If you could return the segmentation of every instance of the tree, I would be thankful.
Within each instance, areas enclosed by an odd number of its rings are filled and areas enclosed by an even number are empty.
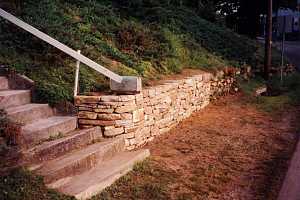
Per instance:
[[[267,14],[267,1],[257,0],[213,0],[214,6],[216,11],[226,19],[226,25],[231,28],[242,34],[245,34],[251,37],[256,37],[259,32],[260,28],[260,14]],[[297,4],[297,0],[273,0],[273,11],[279,10],[277,9],[283,7],[295,9]]]
[[[247,35],[251,37],[256,37],[260,30],[260,15],[267,13],[267,0],[115,0],[121,5],[125,7],[134,8],[135,10],[142,9],[146,7],[163,7],[167,6],[180,7],[186,7],[194,11],[203,18],[213,22],[216,22],[218,18],[225,18],[226,24],[229,28],[231,28],[235,30],[239,33]],[[273,0],[274,7],[274,11],[280,7],[284,7],[295,8],[298,0]]]

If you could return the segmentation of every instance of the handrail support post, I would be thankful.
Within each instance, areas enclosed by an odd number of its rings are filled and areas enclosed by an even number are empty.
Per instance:
[[[77,60],[76,65],[75,77],[74,88],[74,96],[75,98],[78,94],[78,92],[79,86],[78,88],[79,84],[78,85],[79,81],[79,76],[80,66],[80,62],[81,61]],[[79,54],[82,52],[79,50],[76,52]]]

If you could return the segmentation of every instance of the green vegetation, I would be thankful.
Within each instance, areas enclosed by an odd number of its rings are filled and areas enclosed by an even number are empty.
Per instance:
[[[48,200],[75,200],[75,198],[69,197],[59,194],[54,191],[47,189],[43,182],[42,177],[34,176],[29,172],[22,169],[17,169],[12,171],[9,175],[5,176],[0,176],[0,199],[11,200]]]
[[[76,1],[44,0],[39,1],[25,0],[17,7],[16,15],[25,21],[74,49],[80,49],[82,53],[99,63],[122,75],[139,75],[144,77],[145,83],[149,79],[156,79],[162,74],[167,74],[179,72],[184,68],[215,69],[230,65],[237,67],[247,64],[260,69],[262,62],[262,47],[255,42],[228,29],[218,26],[203,19],[191,9],[183,6],[177,6],[157,1],[133,1],[127,2],[114,0],[114,1],[97,0],[86,1],[82,0]],[[75,60],[0,18],[0,63],[28,76],[36,81],[37,90],[37,101],[48,102],[52,104],[62,101],[71,101],[73,97],[72,91],[75,67]],[[86,67],[82,67],[80,75],[80,92],[86,92],[107,89],[107,79]]]
[[[284,77],[282,84],[279,76],[272,77],[269,83],[269,88],[270,96],[262,96],[254,97],[254,93],[256,89],[265,85],[266,85],[265,81],[259,78],[256,78],[249,81],[244,81],[240,80],[240,86],[246,97],[248,102],[256,104],[259,108],[268,112],[276,112],[281,111],[288,106],[295,106],[300,105],[300,73],[293,73]]]
[[[177,174],[171,170],[164,168],[161,164],[156,161],[152,159],[148,159],[143,162],[136,164],[132,172],[129,173],[125,176],[120,179],[111,186],[106,189],[98,195],[94,196],[91,200],[101,200],[124,199],[141,199],[156,200],[160,200],[171,199],[168,192],[168,185],[172,183],[176,178]]]
[[[110,187],[90,200],[101,200],[124,199],[150,199],[157,200],[170,199],[166,191],[169,184],[176,178],[176,174],[169,170],[163,169],[165,168],[154,160],[147,160],[143,162],[136,164],[132,171],[120,179]],[[25,170],[21,169],[17,169],[10,172],[10,174],[5,176],[0,176],[0,199],[13,200],[75,200],[75,198],[69,197],[58,193],[52,190],[47,189],[43,182],[42,177],[36,176]]]

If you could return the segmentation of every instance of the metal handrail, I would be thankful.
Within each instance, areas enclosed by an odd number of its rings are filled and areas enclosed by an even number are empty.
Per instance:
[[[28,24],[19,19],[7,12],[0,8],[0,16],[4,18],[14,24],[30,33],[51,45],[64,52],[77,60],[78,63],[81,62],[107,77],[119,83],[121,83],[123,79],[122,77],[115,73],[100,65],[88,58],[79,53],[62,43],[54,39],[48,35],[42,32]]]

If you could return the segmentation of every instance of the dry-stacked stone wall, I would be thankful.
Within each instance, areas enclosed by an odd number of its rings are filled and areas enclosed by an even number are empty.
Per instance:
[[[86,128],[101,125],[104,137],[115,137],[121,135],[125,136],[126,146],[128,150],[133,149],[144,144],[148,141],[152,141],[155,136],[165,133],[178,124],[179,122],[188,117],[195,111],[201,110],[208,105],[211,100],[219,96],[229,93],[232,88],[235,81],[233,77],[227,77],[217,78],[209,73],[205,73],[180,80],[176,80],[166,81],[164,84],[144,89],[142,93],[133,95],[89,96],[78,96],[75,100],[78,109],[79,127]]]

